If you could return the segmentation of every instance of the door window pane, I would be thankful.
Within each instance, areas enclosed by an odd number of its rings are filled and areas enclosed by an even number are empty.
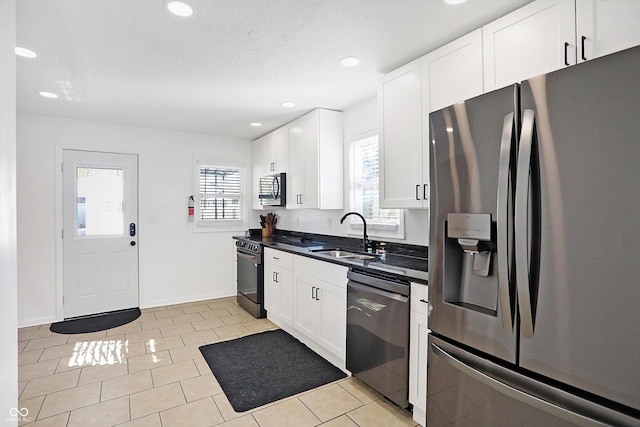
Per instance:
[[[76,172],[77,231],[77,236],[97,236],[124,235],[124,216],[123,212],[124,192],[124,169],[77,167]]]

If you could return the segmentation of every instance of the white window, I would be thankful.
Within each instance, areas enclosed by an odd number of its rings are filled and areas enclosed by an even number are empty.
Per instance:
[[[404,238],[404,211],[400,209],[379,209],[379,162],[378,135],[373,135],[350,143],[350,180],[351,184],[350,195],[350,209],[360,213],[367,219],[367,235],[377,237]],[[362,233],[363,224],[358,218],[353,218],[350,223],[351,231],[355,234]]]
[[[244,180],[243,167],[224,165],[196,161],[196,182],[197,190],[195,204],[195,214],[198,226],[224,226],[235,227],[243,225],[244,221]]]

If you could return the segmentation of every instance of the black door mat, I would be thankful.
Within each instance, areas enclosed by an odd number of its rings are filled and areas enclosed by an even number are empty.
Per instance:
[[[283,330],[272,330],[228,341],[201,346],[200,350],[235,411],[243,412],[346,377],[345,373],[330,363]]]
[[[94,332],[106,330],[127,324],[137,319],[141,314],[140,308],[132,308],[109,312],[67,319],[61,322],[51,324],[50,331],[61,334],[78,334]]]

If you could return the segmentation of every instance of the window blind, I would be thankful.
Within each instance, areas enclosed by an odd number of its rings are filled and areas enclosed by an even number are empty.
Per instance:
[[[233,220],[242,220],[242,209],[241,172],[239,168],[201,165],[199,169],[199,220],[204,221]]]

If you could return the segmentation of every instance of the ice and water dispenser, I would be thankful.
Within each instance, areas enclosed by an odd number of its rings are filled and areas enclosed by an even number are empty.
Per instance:
[[[451,213],[447,214],[444,259],[444,296],[445,302],[492,315],[496,315],[497,311],[498,285],[498,277],[496,273],[495,238],[495,225],[490,214],[462,213]]]

